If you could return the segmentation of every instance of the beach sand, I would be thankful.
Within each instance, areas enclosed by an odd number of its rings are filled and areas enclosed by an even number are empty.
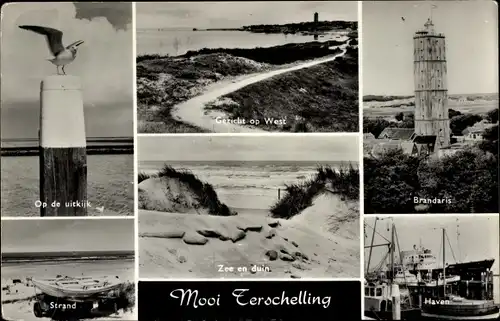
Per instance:
[[[107,276],[111,277],[118,276],[122,281],[134,282],[134,264],[133,260],[97,260],[95,261],[61,262],[62,261],[42,262],[2,263],[2,271],[1,275],[2,293],[1,297],[2,303],[2,314],[4,318],[17,321],[24,320],[50,320],[50,318],[36,318],[33,312],[33,305],[35,302],[35,294],[39,295],[40,291],[32,286],[27,278],[45,278],[54,277],[58,275],[79,277],[83,275],[96,277],[103,276]],[[136,311],[128,312],[119,311],[117,314],[92,320],[137,320]],[[21,280],[21,283],[13,284],[15,279]]]
[[[359,223],[359,211],[357,202],[351,203],[341,201],[339,196],[327,193],[316,198],[313,205],[289,220],[273,219],[268,216],[251,213],[240,212],[235,216],[217,216],[139,210],[140,276],[144,278],[298,278],[359,277],[360,270]],[[202,237],[199,232],[206,233],[215,232],[234,239],[225,240],[212,236]],[[206,239],[206,243],[202,245],[186,244],[188,239],[201,240]],[[242,229],[247,231],[241,234]]]

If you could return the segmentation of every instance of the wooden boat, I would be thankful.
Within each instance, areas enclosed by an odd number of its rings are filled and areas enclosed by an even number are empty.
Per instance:
[[[426,319],[443,320],[498,320],[500,317],[499,307],[492,301],[478,300],[472,300],[451,296],[444,300],[433,300],[433,304],[424,304],[422,312],[422,317]]]
[[[36,279],[31,280],[34,286],[38,288],[42,292],[48,295],[58,298],[69,298],[78,299],[76,298],[84,299],[111,291],[117,288],[122,283],[117,279],[113,279],[105,277],[98,278],[90,277],[62,277],[58,278]]]

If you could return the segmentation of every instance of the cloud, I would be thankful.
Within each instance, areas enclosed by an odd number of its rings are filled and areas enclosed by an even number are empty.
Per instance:
[[[72,3],[76,9],[76,14],[75,18],[80,19],[86,19],[91,21],[93,18],[100,17],[104,17],[112,24],[115,29],[120,30],[126,30],[129,24],[131,24],[132,18],[132,6],[128,3],[123,3],[119,2],[115,3],[95,3],[77,2]]]
[[[110,3],[104,8],[98,3],[88,3],[76,6],[71,3],[11,3],[2,7],[2,20],[1,25],[2,39],[1,43],[2,103],[34,101],[38,101],[40,82],[43,78],[56,73],[56,67],[47,61],[51,56],[43,36],[18,28],[19,25],[27,24],[51,27],[64,31],[63,42],[67,45],[76,40],[85,40],[84,44],[80,46],[76,60],[65,68],[68,74],[80,76],[83,88],[84,102],[88,105],[102,105],[107,103],[132,102],[133,93],[132,46],[133,32],[131,24],[131,10],[124,10],[124,6],[129,4],[117,4],[116,11]],[[126,108],[131,108],[129,103]]]
[[[212,28],[220,28],[239,27],[254,24],[278,24],[313,20],[313,13],[318,11],[320,20],[348,20],[357,21],[357,2],[353,1],[331,2],[318,2],[314,1],[304,2],[218,2],[190,3],[186,2],[180,3],[136,3],[136,18],[137,28],[185,28],[189,27]]]

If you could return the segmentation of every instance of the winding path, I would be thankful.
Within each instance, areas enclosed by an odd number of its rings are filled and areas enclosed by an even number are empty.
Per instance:
[[[262,81],[281,74],[310,67],[334,60],[338,57],[343,56],[346,52],[346,45],[341,45],[342,52],[331,57],[318,59],[299,64],[291,67],[249,75],[244,75],[230,81],[226,80],[221,81],[208,86],[206,92],[177,105],[173,109],[172,116],[176,119],[216,133],[262,133],[267,131],[258,128],[229,123],[223,123],[215,119],[218,117],[227,118],[223,112],[205,111],[204,106],[208,103],[215,100],[220,97],[257,82]]]

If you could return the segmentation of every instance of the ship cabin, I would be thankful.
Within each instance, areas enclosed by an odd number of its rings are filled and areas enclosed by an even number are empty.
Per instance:
[[[391,289],[387,283],[374,283],[370,282],[370,283],[365,284],[365,310],[370,311],[384,312],[385,311],[392,311],[392,301],[390,293]]]

